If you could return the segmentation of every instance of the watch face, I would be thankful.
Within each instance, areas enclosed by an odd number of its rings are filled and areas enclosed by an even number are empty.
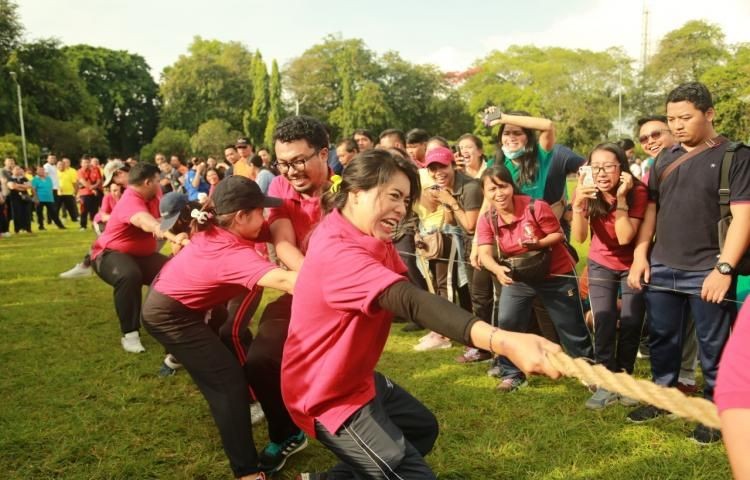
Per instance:
[[[724,263],[720,263],[722,264],[718,264],[717,267],[720,273],[724,274],[728,274],[731,273],[731,268],[728,264]]]

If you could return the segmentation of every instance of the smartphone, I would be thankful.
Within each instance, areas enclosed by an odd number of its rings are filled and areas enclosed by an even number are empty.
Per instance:
[[[595,185],[592,169],[590,165],[584,165],[579,168],[579,173],[583,178],[582,184],[587,187],[591,187]]]
[[[486,113],[483,118],[483,122],[485,126],[489,127],[491,122],[498,119],[502,117],[502,112],[500,108],[496,108],[495,112],[490,113]]]

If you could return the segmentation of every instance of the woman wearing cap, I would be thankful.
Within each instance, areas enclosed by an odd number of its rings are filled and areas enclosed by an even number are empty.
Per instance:
[[[523,370],[560,376],[544,356],[544,351],[559,351],[559,347],[537,336],[507,332],[494,328],[444,299],[413,286],[405,276],[406,268],[391,240],[392,232],[421,192],[417,170],[412,163],[385,150],[373,149],[359,154],[343,171],[343,180],[324,197],[324,208],[328,213],[312,233],[307,254],[301,268],[293,301],[292,316],[282,361],[282,390],[285,403],[296,423],[335,454],[342,461],[327,473],[301,474],[298,479],[366,478],[419,480],[436,478],[423,457],[431,450],[438,433],[437,419],[427,408],[395,383],[374,370],[387,340],[394,314],[409,319],[461,342],[510,356],[524,365]],[[339,264],[346,268],[330,268]]]
[[[203,320],[206,311],[248,290],[251,295],[260,296],[264,286],[292,293],[297,273],[281,269],[257,255],[253,245],[264,229],[263,207],[277,206],[280,202],[275,198],[265,197],[254,182],[242,176],[232,176],[219,183],[212,197],[213,210],[207,205],[202,212],[195,211],[195,225],[200,231],[192,236],[189,244],[165,266],[156,279],[143,309],[143,320],[146,330],[181,362],[192,377],[208,402],[234,475],[243,479],[265,478],[259,467],[259,458],[253,441],[249,410],[248,385],[241,364]]]

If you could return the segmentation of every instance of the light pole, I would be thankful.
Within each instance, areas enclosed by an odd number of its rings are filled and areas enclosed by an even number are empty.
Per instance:
[[[10,74],[17,87],[17,95],[18,101],[19,117],[21,130],[22,144],[24,163],[25,168],[28,168],[27,150],[25,132],[23,112],[22,101],[21,87],[17,80],[17,76],[16,72],[10,72]]]

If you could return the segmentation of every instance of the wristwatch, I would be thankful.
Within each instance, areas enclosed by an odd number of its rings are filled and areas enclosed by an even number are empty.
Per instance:
[[[723,275],[732,275],[736,273],[735,269],[728,263],[724,262],[718,262],[715,267],[717,271]]]

